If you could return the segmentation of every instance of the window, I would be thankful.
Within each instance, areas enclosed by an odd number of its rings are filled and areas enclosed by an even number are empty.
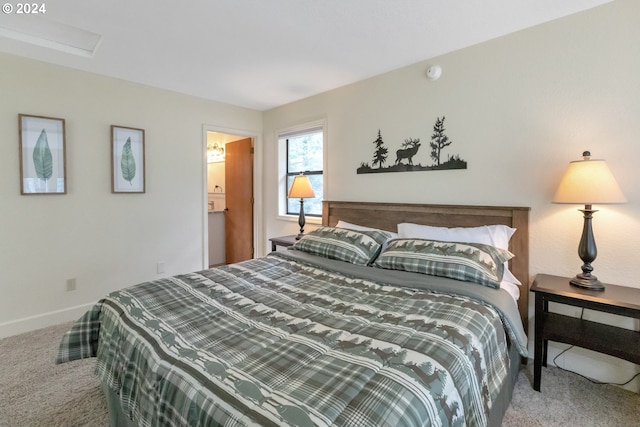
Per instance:
[[[299,199],[288,199],[287,194],[295,176],[301,173],[308,176],[316,198],[304,199],[304,207],[305,215],[321,217],[322,213],[323,185],[323,152],[324,138],[323,125],[315,124],[299,128],[294,131],[284,131],[279,134],[279,143],[281,151],[284,155],[281,159],[283,164],[281,168],[284,173],[283,185],[280,191],[285,209],[282,213],[289,215],[298,215],[300,207]]]

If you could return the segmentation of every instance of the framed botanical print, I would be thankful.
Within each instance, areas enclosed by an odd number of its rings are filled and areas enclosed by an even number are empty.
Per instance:
[[[126,127],[111,125],[111,132],[112,193],[145,193],[145,133],[144,129]]]
[[[66,194],[66,164],[65,141],[65,120],[57,118],[19,114],[20,187],[22,195],[43,194]]]

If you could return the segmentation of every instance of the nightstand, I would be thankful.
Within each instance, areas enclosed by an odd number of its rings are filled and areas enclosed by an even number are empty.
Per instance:
[[[285,236],[270,238],[269,240],[271,243],[271,249],[272,251],[276,251],[276,246],[288,247],[292,246],[297,240],[296,239],[296,235],[287,235],[289,236]]]
[[[530,290],[535,293],[535,328],[534,351],[534,390],[540,391],[541,371],[542,366],[547,366],[547,349],[549,340],[573,345],[617,357],[640,365],[640,332],[589,321],[574,317],[549,312],[549,301],[640,319],[640,289],[606,284],[604,291],[591,291],[569,285],[569,278],[543,274],[538,274]]]

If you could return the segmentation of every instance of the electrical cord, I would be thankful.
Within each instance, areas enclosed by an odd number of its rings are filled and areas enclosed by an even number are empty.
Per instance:
[[[572,373],[577,375],[595,384],[602,385],[608,385],[623,386],[628,384],[632,381],[637,377],[640,376],[640,371],[634,375],[628,380],[622,383],[602,382],[591,378],[572,370],[568,369],[558,366],[556,360],[565,353],[575,347],[573,344],[556,355],[552,360],[554,365],[559,369],[563,371]],[[584,315],[584,308],[581,309],[580,319],[582,320]]]

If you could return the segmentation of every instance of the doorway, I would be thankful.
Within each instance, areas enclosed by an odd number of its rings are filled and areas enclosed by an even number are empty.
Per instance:
[[[207,220],[208,230],[206,238],[208,245],[208,259],[206,264],[210,267],[237,262],[252,258],[254,254],[253,175],[253,148],[254,138],[236,134],[207,130],[206,135],[207,157]]]

